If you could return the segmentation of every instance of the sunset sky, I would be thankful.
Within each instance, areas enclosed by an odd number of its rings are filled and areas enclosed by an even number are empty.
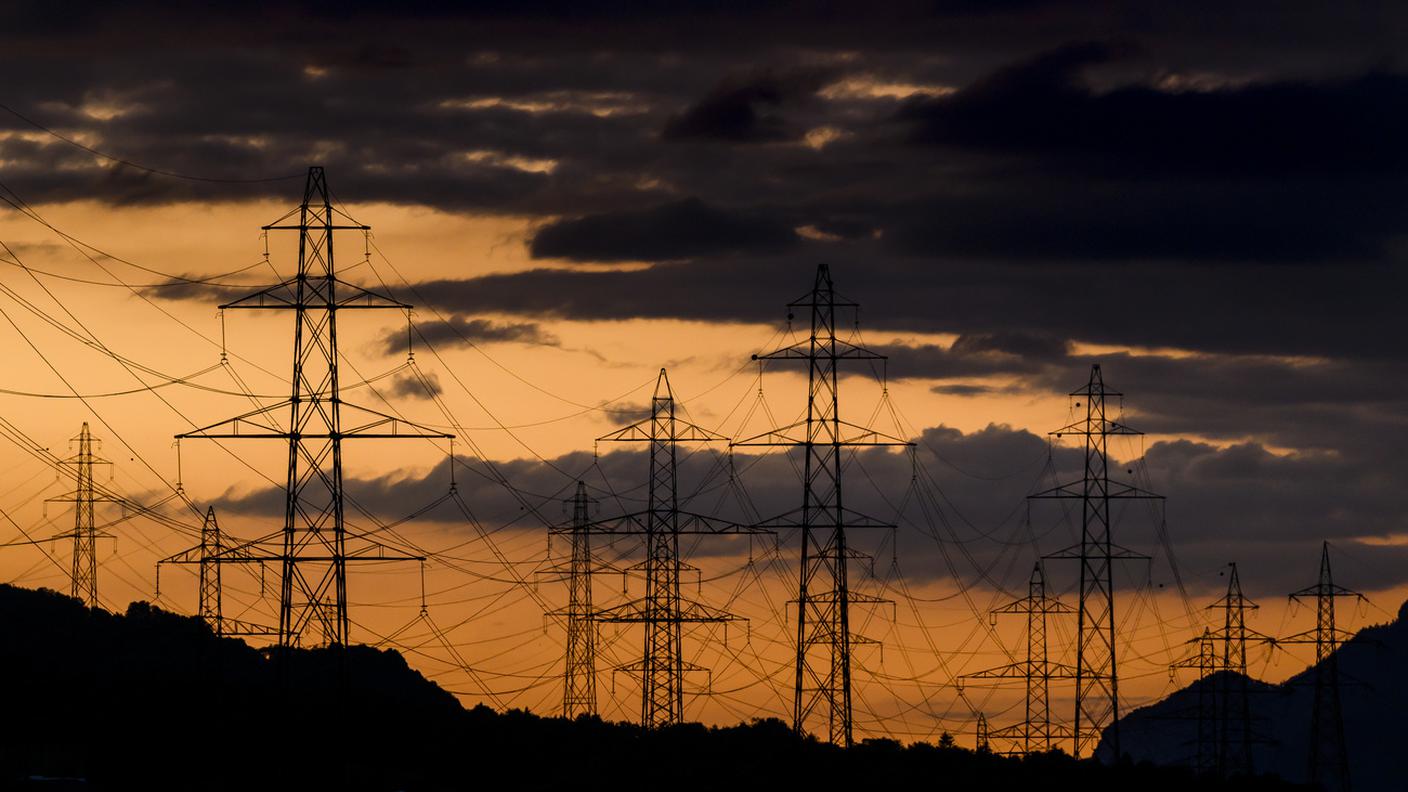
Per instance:
[[[1073,527],[1052,504],[1027,506],[1024,495],[1079,474],[1079,453],[1047,437],[1076,413],[1070,397],[1099,362],[1129,424],[1148,433],[1110,449],[1145,485],[1167,496],[1166,518],[1138,503],[1118,512],[1117,541],[1156,558],[1123,571],[1120,611],[1128,705],[1147,702],[1190,680],[1168,676],[1237,561],[1262,633],[1287,634],[1314,621],[1285,594],[1315,581],[1321,540],[1331,541],[1338,582],[1369,594],[1370,604],[1342,615],[1351,629],[1391,619],[1408,592],[1403,450],[1408,439],[1408,363],[1400,339],[1408,201],[1408,67],[1400,59],[1408,9],[1377,3],[1144,3],[1035,0],[850,3],[731,2],[446,4],[410,1],[389,12],[372,3],[212,3],[174,14],[159,4],[6,3],[0,18],[0,344],[7,362],[0,377],[2,539],[46,538],[73,525],[63,505],[42,505],[72,486],[22,446],[29,440],[61,457],[85,420],[102,440],[116,490],[181,522],[123,519],[100,546],[100,595],[110,609],[155,596],[155,561],[194,544],[199,512],[213,504],[230,534],[250,539],[279,529],[286,450],[271,443],[173,443],[173,437],[287,395],[293,329],[288,315],[217,313],[216,304],[293,274],[296,239],[258,230],[298,204],[308,165],[324,165],[338,206],[374,231],[340,235],[336,260],[345,278],[415,304],[412,350],[402,312],[349,312],[339,325],[345,399],[457,434],[455,480],[477,523],[445,503],[382,537],[427,552],[428,611],[452,648],[419,622],[421,578],[415,564],[354,570],[350,582],[355,639],[390,646],[464,700],[554,713],[560,705],[562,630],[542,613],[563,603],[564,585],[546,570],[566,549],[546,533],[580,478],[591,486],[600,516],[639,508],[647,468],[638,448],[594,446],[594,439],[644,415],[661,366],[690,420],[737,439],[792,421],[806,408],[804,369],[749,361],[794,337],[785,305],[808,290],[820,262],[861,311],[844,319],[847,334],[890,357],[884,369],[856,366],[842,382],[842,416],[916,441],[916,452],[865,451],[847,472],[848,501],[900,527],[861,536],[865,589],[895,603],[866,609],[861,630],[884,644],[857,649],[857,735],[923,739],[1012,720],[1017,691],[955,684],[960,675],[1008,662],[1022,632],[986,611],[1024,592],[1033,561],[1070,543]],[[716,724],[791,711],[786,601],[795,587],[796,535],[690,542],[690,595],[750,620],[691,634],[689,656],[714,672],[691,680],[688,716]],[[348,443],[345,468],[359,528],[399,521],[449,492],[448,443],[412,440]],[[727,447],[689,454],[680,473],[690,509],[737,519],[794,508],[801,488],[785,454],[737,450],[731,487]],[[0,579],[67,591],[68,547],[62,543],[3,548]],[[639,688],[607,667],[634,659],[639,634],[606,626],[600,689],[606,717],[635,718]],[[226,571],[226,614],[269,623],[277,586],[271,566],[262,599],[258,572]],[[194,611],[193,570],[163,568],[160,605]],[[1305,652],[1255,650],[1253,675],[1279,680],[1304,668]],[[1050,585],[1069,597],[1074,570],[1050,563]],[[599,602],[622,599],[621,575],[598,579]],[[623,541],[600,550],[609,561],[633,554]]]

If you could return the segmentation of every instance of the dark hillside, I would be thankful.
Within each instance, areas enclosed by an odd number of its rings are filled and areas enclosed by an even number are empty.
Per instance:
[[[398,653],[367,648],[292,652],[286,669],[238,640],[215,638],[200,622],[136,603],[122,616],[87,609],[59,594],[0,586],[0,679],[5,680],[0,739],[0,787],[21,789],[278,790],[634,789],[660,786],[680,790],[891,789],[1028,789],[1040,787],[1185,792],[1193,781],[1183,770],[1128,765],[1111,768],[1054,754],[1018,761],[952,748],[873,741],[847,752],[796,738],[777,720],[719,729],[692,725],[646,734],[628,725],[543,718],[521,712],[496,713],[484,708],[469,710],[407,666]],[[1277,782],[1261,781],[1237,789],[1285,789]],[[26,780],[33,776],[87,780],[64,782]]]
[[[1342,710],[1353,787],[1363,790],[1401,790],[1405,788],[1402,746],[1408,734],[1402,715],[1408,703],[1408,603],[1404,605],[1394,622],[1365,629],[1336,650],[1342,681]],[[1250,700],[1253,733],[1257,741],[1253,748],[1254,769],[1298,781],[1306,778],[1315,669],[1309,667],[1278,686],[1252,681]],[[1135,759],[1166,764],[1191,762],[1195,751],[1196,720],[1189,717],[1196,709],[1198,682],[1157,703],[1131,712],[1122,720],[1121,747]]]

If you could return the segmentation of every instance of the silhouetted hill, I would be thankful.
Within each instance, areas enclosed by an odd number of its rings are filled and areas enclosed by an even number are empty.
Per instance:
[[[1408,722],[1403,717],[1408,701],[1408,605],[1404,604],[1394,622],[1363,630],[1336,650],[1342,681],[1342,707],[1353,785],[1361,791],[1408,789],[1403,768],[1406,762],[1402,747],[1408,739]],[[1277,686],[1251,680],[1252,731],[1258,742],[1252,747],[1254,770],[1274,773],[1291,780],[1302,781],[1307,777],[1314,677],[1313,666]],[[1191,764],[1195,753],[1196,719],[1188,716],[1196,712],[1199,686],[1217,681],[1213,678],[1192,684],[1155,704],[1130,712],[1121,723],[1122,749],[1136,761]]]
[[[787,727],[774,719],[721,729],[690,725],[645,734],[633,726],[584,719],[573,722],[481,707],[466,711],[448,694],[408,667],[398,653],[367,648],[291,652],[286,667],[235,639],[216,639],[200,622],[135,602],[124,616],[86,610],[75,600],[50,592],[0,586],[0,724],[0,787],[33,789],[282,790],[638,789],[652,786],[680,790],[897,789],[943,788],[997,790],[1080,786],[1085,790],[1186,791],[1193,779],[1185,770],[1126,765],[1111,768],[1053,753],[1017,761],[955,748],[872,741],[847,751],[795,738]],[[1288,789],[1267,779],[1237,789]],[[64,782],[25,780],[33,776],[83,780]]]

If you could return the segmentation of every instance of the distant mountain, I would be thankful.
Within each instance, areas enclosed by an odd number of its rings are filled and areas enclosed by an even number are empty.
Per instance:
[[[1367,628],[1339,647],[1336,654],[1342,681],[1342,708],[1352,783],[1357,791],[1408,790],[1408,703],[1408,603],[1404,604],[1393,623]],[[1259,773],[1273,773],[1294,782],[1304,782],[1307,776],[1315,672],[1312,666],[1277,686],[1249,680],[1254,770]],[[1148,761],[1164,765],[1193,764],[1196,751],[1198,693],[1204,685],[1219,685],[1217,676],[1196,682],[1159,702],[1130,712],[1121,721],[1122,750],[1136,761]]]
[[[1079,788],[1085,791],[1186,792],[1195,781],[1187,770],[1128,765],[1109,767],[1055,753],[1017,760],[950,747],[877,740],[844,750],[796,738],[780,720],[764,720],[722,729],[691,724],[652,732],[591,718],[572,721],[478,708],[466,711],[447,693],[409,668],[398,653],[368,648],[294,651],[281,663],[237,640],[217,638],[198,621],[134,602],[123,616],[90,609],[63,595],[0,585],[0,789],[173,791],[360,790],[628,790],[648,788],[708,792],[949,789],[1016,790]],[[1281,791],[1290,787],[1273,781],[1256,781],[1222,789]]]

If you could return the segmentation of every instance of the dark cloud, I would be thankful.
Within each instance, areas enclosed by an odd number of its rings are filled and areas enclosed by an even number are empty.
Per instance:
[[[1083,379],[1082,345],[1185,350],[1176,354],[1100,355],[1110,381],[1127,392],[1129,420],[1162,435],[1197,435],[1242,445],[1156,444],[1148,458],[1170,491],[1195,559],[1262,558],[1318,533],[1391,532],[1399,506],[1388,499],[1406,419],[1400,295],[1408,288],[1403,267],[1408,80],[1399,59],[1406,6],[1345,10],[1291,0],[1272,26],[1257,4],[1093,2],[724,3],[422,3],[205,4],[174,10],[142,2],[101,6],[22,2],[0,7],[0,65],[8,77],[2,102],[70,139],[161,170],[227,179],[291,175],[287,180],[237,184],[178,179],[96,157],[0,110],[0,152],[6,184],[34,203],[89,200],[121,205],[297,198],[300,172],[310,161],[327,166],[340,203],[385,202],[536,219],[532,254],[580,262],[646,260],[638,270],[544,269],[418,284],[449,322],[423,326],[436,339],[544,343],[543,317],[780,322],[819,260],[832,264],[840,290],[863,303],[862,325],[881,332],[955,334],[954,345],[888,344],[890,376],[933,379],[939,391],[978,399],[1016,386],[1031,394],[1066,393]],[[1040,439],[1002,430],[955,437],[934,429],[935,468],[979,466],[976,478],[946,482],[967,515],[1018,501],[1025,484],[995,493],[973,483],[1042,450]],[[161,298],[223,302],[246,290],[177,281],[152,291]],[[514,461],[510,471],[552,492],[562,482]],[[787,491],[764,464],[754,471],[761,493]],[[901,482],[908,473],[890,456],[872,460]],[[365,481],[369,497],[411,485]],[[486,510],[518,513],[485,489]]]
[[[1386,71],[1320,80],[1272,80],[1221,85],[1184,84],[1176,75],[1163,75],[1159,85],[1141,82],[1105,89],[1093,88],[1085,77],[1087,70],[1121,56],[1119,48],[1100,43],[1069,45],[1006,68],[947,97],[912,99],[897,115],[910,125],[910,139],[918,143],[1034,155],[1060,154],[1071,158],[1067,167],[1107,174],[1114,168],[1131,175],[1234,176],[1285,179],[1313,174],[1324,177],[1400,172],[1408,163],[1408,155],[1398,143],[1408,129],[1408,77]]]
[[[403,374],[395,376],[391,381],[389,387],[385,389],[387,395],[398,397],[426,400],[436,397],[443,393],[443,388],[440,383],[438,376],[435,372],[423,372],[418,374]]]
[[[440,346],[452,346],[469,344],[507,342],[546,346],[560,346],[559,338],[542,329],[539,324],[524,322],[500,322],[482,318],[455,314],[443,319],[416,322],[414,344],[425,343]],[[387,355],[401,354],[406,351],[407,337],[404,331],[390,331],[382,337],[382,349]]]
[[[785,221],[759,213],[721,210],[708,206],[698,199],[688,199],[643,210],[596,214],[553,222],[538,230],[530,242],[530,253],[537,258],[563,258],[576,261],[664,260],[742,252],[780,252],[797,244],[797,234]]]
[[[1278,595],[1305,584],[1324,538],[1371,559],[1398,557],[1397,550],[1375,548],[1373,540],[1397,534],[1407,516],[1393,478],[1367,472],[1365,463],[1330,454],[1274,454],[1250,442],[1225,448],[1185,441],[1153,443],[1134,477],[1166,497],[1167,535],[1194,596],[1209,596],[1222,584],[1216,576],[1228,561],[1239,561],[1249,594]],[[1077,528],[1056,501],[1031,502],[1029,523],[1026,496],[1081,476],[1084,450],[1067,445],[1049,446],[1048,439],[1002,425],[968,433],[940,426],[915,437],[924,495],[903,498],[912,473],[907,454],[863,450],[849,465],[847,501],[852,509],[898,523],[898,531],[857,531],[852,543],[864,552],[881,552],[875,564],[882,569],[898,551],[904,572],[916,580],[958,578],[982,591],[998,583],[1016,591],[1039,555],[1058,551],[1075,541]],[[565,518],[560,505],[581,477],[600,502],[600,516],[641,510],[649,467],[644,452],[574,452],[545,462],[519,459],[496,463],[494,474],[480,460],[462,459],[457,464],[458,489],[488,529],[539,532]],[[1163,542],[1160,506],[1131,501],[1118,505],[1115,515],[1119,543],[1157,558],[1152,570],[1140,563],[1122,572],[1124,585],[1177,585]],[[348,495],[373,512],[394,518],[442,495],[449,486],[449,470],[444,463],[423,474],[347,481]],[[687,508],[743,522],[749,517],[727,488],[727,457],[723,450],[704,450],[682,456],[680,491]],[[796,469],[781,456],[755,457],[736,455],[734,463],[753,509],[764,517],[794,510],[799,486]],[[1401,564],[1366,563],[1351,584],[1366,590],[1408,583]],[[282,507],[277,491],[224,497],[219,508],[248,513],[277,514]],[[1138,444],[1110,446],[1115,477],[1129,479]],[[1067,589],[1073,571],[1050,561],[1052,584]],[[497,481],[500,474],[517,487],[536,512],[530,512]],[[452,508],[426,518],[453,523],[461,521]],[[726,544],[697,552],[740,552],[739,546]],[[783,532],[784,546],[794,553],[796,537]]]
[[[786,105],[808,99],[838,75],[835,69],[800,69],[784,72],[770,70],[740,78],[726,79],[699,102],[669,119],[662,130],[664,140],[709,139],[745,143],[792,141],[801,138],[806,130],[783,117],[780,111]]]
[[[931,386],[931,391],[942,395],[951,395],[969,397],[993,393],[996,389],[990,386],[966,383],[951,383]]]

